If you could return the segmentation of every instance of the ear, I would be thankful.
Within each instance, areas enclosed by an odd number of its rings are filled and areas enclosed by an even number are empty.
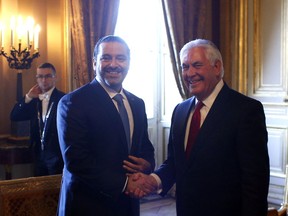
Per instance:
[[[215,73],[219,75],[221,74],[222,64],[220,60],[216,60],[214,64]]]
[[[96,65],[97,63],[95,58],[93,58],[93,68],[94,72],[96,69]]]
[[[58,78],[57,73],[53,73],[54,78],[53,76],[53,78],[55,84],[57,80],[58,82]]]

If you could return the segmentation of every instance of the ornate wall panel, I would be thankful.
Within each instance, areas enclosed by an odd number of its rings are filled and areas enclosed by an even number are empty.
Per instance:
[[[247,60],[242,61],[244,64],[243,69],[247,68],[247,82],[243,79],[243,84],[247,83],[247,94],[250,96],[259,100],[263,103],[265,110],[268,134],[268,144],[270,160],[270,186],[269,190],[268,201],[273,204],[280,205],[283,201],[285,182],[287,158],[288,110],[287,102],[285,100],[287,93],[287,41],[288,43],[287,34],[287,0],[272,1],[270,0],[256,0],[247,2],[247,9],[248,13],[238,17],[239,19],[247,22],[247,40],[245,40],[245,33],[239,39],[239,44],[244,44],[239,49],[238,53],[244,52],[247,46],[247,55],[243,55]],[[243,1],[244,7],[246,1]],[[240,79],[238,83],[242,83]]]

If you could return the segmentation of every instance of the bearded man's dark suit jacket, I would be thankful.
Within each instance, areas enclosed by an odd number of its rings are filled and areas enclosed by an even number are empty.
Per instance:
[[[63,169],[63,161],[59,145],[58,134],[56,126],[57,106],[59,101],[64,94],[64,93],[60,91],[55,88],[51,94],[47,111],[52,104],[50,115],[46,117],[48,117],[43,135],[44,139],[44,149],[41,151],[40,131],[39,127],[42,127],[41,131],[43,131],[43,124],[39,122],[38,114],[42,117],[42,108],[41,101],[37,98],[32,99],[32,101],[28,103],[25,103],[25,97],[15,105],[11,112],[10,117],[11,121],[21,121],[30,120],[30,137],[31,147],[33,148],[35,167],[35,176],[44,175],[61,174]],[[42,168],[43,165],[49,167],[49,172],[47,172],[46,168]]]
[[[264,111],[261,103],[238,93],[225,84],[216,98],[201,128],[194,144],[192,150],[189,160],[186,162],[184,151],[184,140],[187,121],[190,112],[193,107],[195,98],[193,97],[176,106],[173,113],[168,148],[168,158],[156,172],[162,181],[163,187],[162,195],[165,195],[175,181],[176,183],[177,216],[231,216],[267,216],[267,198],[269,182],[269,160],[267,148],[267,135]]]
[[[139,215],[139,200],[131,198],[123,193],[127,172],[123,167],[123,161],[128,159],[129,152],[123,125],[119,114],[111,98],[100,84],[94,79],[92,82],[69,94],[63,97],[59,103],[57,121],[61,149],[64,160],[64,168],[61,192],[58,208],[58,215],[63,216],[79,215],[92,216],[135,216]],[[134,129],[130,154],[147,160],[152,166],[153,171],[155,166],[154,155],[154,149],[148,137],[147,126],[147,119],[143,100],[124,90],[132,110],[134,122]]]

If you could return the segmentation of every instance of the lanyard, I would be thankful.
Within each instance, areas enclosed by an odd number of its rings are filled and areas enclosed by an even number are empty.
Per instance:
[[[41,125],[42,117],[39,111],[38,112],[39,129],[40,136],[41,146],[41,150],[44,150],[44,147],[45,133],[47,125],[47,119],[48,119],[51,112],[52,108],[54,104],[54,102],[52,102],[47,113],[46,114],[43,124],[44,124],[42,132],[41,129]]]

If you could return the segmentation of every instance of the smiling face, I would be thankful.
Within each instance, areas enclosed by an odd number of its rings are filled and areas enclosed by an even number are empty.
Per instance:
[[[186,50],[181,54],[180,59],[181,57],[182,75],[186,86],[190,94],[196,96],[198,100],[204,101],[212,92],[217,84],[221,79],[221,63],[219,60],[215,60],[215,62],[211,62],[208,58],[205,51],[205,47],[193,47]]]
[[[123,44],[115,41],[113,42],[104,42],[100,44],[98,50],[98,54],[93,63],[94,70],[96,71],[96,74],[104,84],[118,92],[122,89],[122,83],[127,75],[129,68],[130,61],[129,57],[129,53],[126,46]]]

